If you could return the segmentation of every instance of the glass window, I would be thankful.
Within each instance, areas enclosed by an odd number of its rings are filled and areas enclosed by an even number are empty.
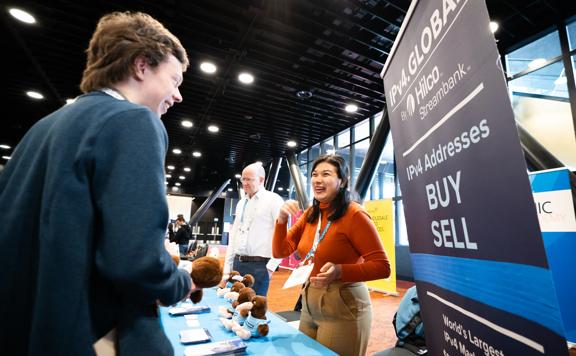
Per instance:
[[[380,112],[374,116],[374,128],[376,129],[381,121],[382,120],[383,112]]]
[[[570,48],[570,50],[576,49],[576,21],[574,21],[567,25],[568,36]]]
[[[308,162],[308,150],[303,150],[298,156],[298,161],[300,165],[304,164]]]
[[[316,144],[310,149],[309,154],[309,158],[310,162],[313,162],[316,158],[320,156],[320,144]]]
[[[335,153],[334,138],[332,137],[328,138],[330,139],[325,140],[322,144],[322,154],[333,154]]]
[[[354,169],[353,176],[353,181],[355,182],[359,172],[361,168],[365,157],[369,147],[370,142],[369,138],[354,144],[354,158],[353,171]]]
[[[407,232],[405,219],[402,200],[399,200],[396,202],[397,206],[397,213],[398,211],[396,222],[397,220],[398,228],[398,245],[402,245],[406,246],[409,245],[408,240],[408,236]]]
[[[368,119],[356,124],[354,131],[354,142],[356,142],[368,137],[369,137],[370,133],[369,119]]]
[[[561,69],[561,63],[553,64],[556,68],[553,72],[547,67],[509,82],[512,98],[512,103],[516,119],[520,125],[524,128],[541,144],[564,164],[572,170],[576,169],[576,141],[571,110],[567,95],[566,77]]]
[[[344,131],[337,135],[337,147],[340,148],[348,146],[350,143],[350,130],[348,129]]]
[[[520,48],[505,56],[508,72],[508,76],[512,76],[527,69],[537,68],[540,65],[550,59],[561,55],[561,51],[558,30],[551,33]]]
[[[391,198],[395,196],[395,181],[394,172],[393,149],[392,137],[390,132],[380,158],[379,164],[376,170],[371,186],[372,195],[371,199],[376,200],[380,199]]]
[[[512,96],[517,95],[540,97],[553,100],[556,99],[568,99],[567,81],[562,60],[555,63],[536,71],[520,77],[516,79],[509,81],[509,89],[512,93]]]

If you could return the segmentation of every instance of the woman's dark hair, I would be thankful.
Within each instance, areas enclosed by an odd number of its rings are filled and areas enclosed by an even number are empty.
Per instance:
[[[349,179],[348,168],[346,162],[342,156],[335,154],[329,154],[327,155],[323,155],[317,158],[313,163],[312,168],[312,172],[314,171],[317,165],[324,162],[330,164],[336,168],[337,175],[342,180],[338,193],[331,203],[331,207],[334,212],[332,215],[328,216],[328,220],[335,221],[344,215],[351,201],[351,195],[347,188],[348,188]],[[307,218],[307,222],[312,223],[319,217],[320,209],[320,202],[314,198],[312,209]]]

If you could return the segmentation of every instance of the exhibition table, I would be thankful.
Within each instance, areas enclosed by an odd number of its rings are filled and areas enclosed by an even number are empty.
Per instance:
[[[254,355],[338,355],[326,347],[289,325],[274,313],[269,311],[266,315],[270,322],[268,336],[252,338],[245,341],[247,347],[244,354]],[[221,323],[218,311],[219,306],[230,306],[229,302],[222,298],[217,297],[215,289],[205,289],[203,299],[198,305],[205,305],[211,308],[210,312],[198,314],[199,327],[207,328],[212,337],[212,341],[219,341],[237,337],[234,333],[225,329]],[[188,328],[185,316],[170,316],[169,311],[170,307],[160,307],[160,318],[164,329],[172,345],[177,356],[184,355],[185,346],[179,342],[179,332]]]

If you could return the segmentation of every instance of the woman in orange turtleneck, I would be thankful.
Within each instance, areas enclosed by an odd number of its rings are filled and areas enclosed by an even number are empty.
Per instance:
[[[341,355],[364,355],[368,344],[372,317],[370,296],[364,281],[386,278],[390,275],[390,265],[376,229],[370,217],[357,202],[350,202],[347,167],[345,160],[340,155],[323,155],[313,162],[311,178],[314,195],[313,206],[307,209],[293,226],[287,232],[287,223],[289,215],[296,215],[300,210],[296,201],[287,201],[282,207],[276,223],[273,241],[273,256],[277,258],[286,257],[296,251],[305,261],[314,263],[311,274],[302,291],[302,311],[299,330]],[[315,240],[319,241],[314,249]]]

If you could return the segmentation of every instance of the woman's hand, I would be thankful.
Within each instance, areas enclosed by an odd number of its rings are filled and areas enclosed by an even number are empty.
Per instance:
[[[284,224],[287,223],[289,215],[296,215],[301,211],[299,207],[298,202],[294,200],[287,200],[282,206],[279,213],[277,220],[277,222]]]
[[[337,265],[330,262],[325,263],[320,270],[320,272],[314,277],[310,277],[310,281],[313,287],[323,287],[327,286],[334,281],[340,279],[341,275],[341,265]]]

